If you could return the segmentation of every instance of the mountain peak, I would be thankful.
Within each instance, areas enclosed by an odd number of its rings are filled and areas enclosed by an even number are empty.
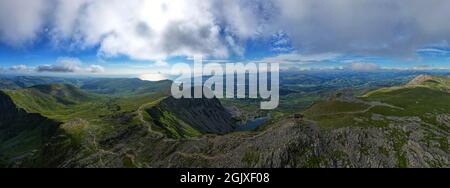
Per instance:
[[[433,81],[434,80],[433,76],[429,75],[425,75],[423,74],[421,75],[420,75],[416,77],[407,84],[408,85],[421,85],[425,82],[429,81]]]
[[[444,91],[450,91],[450,77],[448,76],[444,76],[426,75],[419,75],[408,83],[407,86],[413,87],[416,86],[421,86],[439,90]]]
[[[217,98],[209,99],[204,98],[198,99],[190,99],[184,98],[180,99],[176,99],[172,97],[167,97],[154,106],[146,110],[148,114],[152,117],[154,124],[165,130],[174,130],[169,132],[176,137],[186,137],[183,135],[191,135],[192,132],[207,133],[215,133],[222,134],[232,132],[236,127],[231,113],[228,112]]]

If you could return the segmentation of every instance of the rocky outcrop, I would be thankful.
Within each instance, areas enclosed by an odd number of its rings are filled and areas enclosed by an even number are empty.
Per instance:
[[[448,132],[444,131],[439,128],[425,127],[414,121],[398,123],[394,123],[388,127],[379,128],[373,127],[343,128],[328,130],[321,130],[314,122],[289,118],[280,121],[260,132],[233,133],[221,136],[206,136],[194,139],[170,140],[155,139],[145,128],[135,127],[129,130],[128,134],[120,138],[120,144],[109,145],[106,149],[115,153],[97,153],[96,157],[103,158],[103,164],[97,163],[90,163],[86,166],[75,161],[68,165],[76,167],[121,167],[125,166],[140,167],[199,167],[240,168],[244,167],[275,168],[303,168],[314,167],[337,168],[349,168],[368,167],[372,168],[389,167],[450,167],[450,152],[448,148]],[[148,143],[145,145],[140,145],[135,143]]]

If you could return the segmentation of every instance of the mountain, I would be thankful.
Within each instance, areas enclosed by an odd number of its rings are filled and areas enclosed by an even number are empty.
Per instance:
[[[445,101],[450,95],[437,88],[446,88],[447,77],[431,77],[442,84],[437,87],[428,87],[426,83],[419,83],[412,86],[408,84],[401,86],[379,89],[360,97],[353,97],[347,93],[339,93],[328,100],[315,102],[312,106],[300,114],[285,116],[274,119],[256,132],[236,132],[223,135],[202,136],[195,139],[160,140],[156,141],[151,135],[141,136],[143,130],[130,130],[126,136],[114,139],[118,142],[132,143],[130,141],[153,143],[146,147],[135,145],[119,146],[115,144],[109,145],[115,152],[127,154],[132,157],[115,158],[109,154],[103,155],[107,165],[120,166],[125,164],[136,167],[274,167],[338,167],[342,168],[353,167],[450,167],[450,159],[449,140],[450,136],[450,108]],[[431,90],[424,92],[424,88]],[[430,95],[438,98],[433,99]]]
[[[305,117],[312,120],[323,130],[327,130],[326,135],[335,137],[344,135],[347,139],[338,138],[347,144],[344,148],[339,143],[331,142],[330,144],[338,148],[343,148],[344,153],[357,152],[356,156],[366,157],[355,161],[349,161],[363,166],[400,167],[448,167],[450,160],[449,142],[450,134],[450,95],[448,91],[450,78],[443,76],[436,76],[420,75],[406,85],[375,90],[359,98],[349,99],[338,97],[328,101],[318,102],[305,111]],[[365,135],[352,143],[349,139],[353,139],[361,134]],[[379,152],[385,155],[380,157]]]
[[[94,79],[86,81],[82,84],[81,89],[92,92],[101,94],[120,95],[144,94],[148,93],[159,92],[165,91],[166,92],[170,91],[170,87],[172,83],[171,81],[167,80],[151,82],[152,81],[146,81],[135,78],[101,78],[97,79]]]
[[[71,106],[83,103],[94,100],[97,98],[95,95],[84,92],[74,86],[65,84],[52,84],[48,85],[38,85],[27,88],[15,90],[11,90],[3,91],[7,94],[12,98],[17,105],[29,112],[46,114],[51,113],[58,113],[58,110],[62,110],[67,108]]]
[[[300,114],[287,116],[274,120],[257,133],[236,133],[199,140],[193,140],[182,144],[178,143],[176,153],[163,158],[156,166],[161,167],[167,166],[178,167],[325,167],[450,167],[450,161],[449,139],[450,135],[450,108],[448,100],[450,95],[444,88],[448,88],[449,77],[437,76],[431,76],[422,80],[420,75],[408,84],[402,86],[378,89],[363,96],[355,98],[346,93],[339,93],[331,99],[317,102]],[[189,145],[198,146],[192,149]]]
[[[17,89],[21,87],[17,85],[17,84],[10,80],[5,79],[1,79],[3,80],[0,80],[0,89]]]
[[[1,117],[0,136],[0,165],[10,167],[191,167],[450,167],[450,152],[449,148],[450,128],[450,108],[449,77],[444,76],[420,75],[397,86],[381,88],[356,96],[352,90],[338,90],[328,99],[317,100],[304,110],[299,109],[293,113],[278,113],[255,131],[235,131],[236,121],[218,99],[173,99],[164,92],[151,92],[139,95],[96,95],[68,85],[45,85],[16,90],[7,90],[2,92],[0,103]]]
[[[16,105],[11,97],[4,92],[0,91],[0,147],[0,166],[10,166],[12,163],[25,163],[27,158],[35,152],[43,147],[58,130],[59,122],[48,118],[36,113],[30,113]],[[5,164],[2,164],[2,160]],[[21,165],[23,164],[16,164]]]
[[[207,133],[220,134],[231,132],[235,127],[235,123],[231,116],[221,104],[218,99],[175,99],[168,96],[167,92],[151,92],[147,94],[118,97],[111,97],[89,93],[71,85],[63,84],[51,84],[47,85],[37,85],[22,89],[1,91],[0,110],[0,127],[1,131],[0,138],[0,160],[3,166],[33,166],[37,167],[62,166],[65,162],[73,160],[70,156],[75,157],[73,152],[79,153],[80,161],[76,161],[77,165],[91,157],[84,155],[102,151],[102,144],[106,144],[117,138],[131,134],[130,130],[144,130],[145,135],[151,134],[160,137],[177,139],[182,138],[193,138]],[[146,85],[145,89],[161,87],[157,82],[154,86]],[[47,162],[41,160],[47,157]],[[24,148],[19,150],[15,148]]]
[[[407,85],[407,86],[414,87],[420,86],[424,87],[428,87],[432,89],[437,89],[445,92],[449,92],[450,90],[450,76],[437,76],[423,75],[419,75],[414,79],[410,81]]]
[[[10,76],[4,77],[6,76],[0,76],[0,89],[14,89],[25,88],[30,87],[35,85],[56,84],[54,83],[63,84],[67,84],[76,85],[80,84],[82,79],[70,78],[47,77],[39,76]]]
[[[135,78],[64,78],[52,77],[30,76],[12,76],[4,77],[0,76],[0,89],[9,89],[11,90],[27,88],[38,85],[63,84],[76,86],[83,90],[90,92],[99,94],[112,95],[139,95],[164,91],[169,93],[172,82],[169,80],[156,81],[154,82],[150,81],[146,81]]]
[[[232,114],[227,111],[222,105],[219,100],[215,98],[211,99],[175,99],[172,97],[167,97],[154,106],[146,109],[146,111],[150,117],[151,121],[157,126],[166,132],[171,135],[176,135],[173,137],[185,137],[184,135],[192,136],[199,135],[202,133],[215,133],[219,134],[230,133],[236,129],[236,124],[233,120]]]

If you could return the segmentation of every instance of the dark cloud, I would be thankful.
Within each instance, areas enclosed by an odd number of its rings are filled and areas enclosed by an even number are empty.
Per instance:
[[[45,72],[64,73],[70,73],[77,72],[81,70],[80,65],[81,67],[81,61],[75,58],[61,58],[59,59],[58,59],[57,63],[53,65],[41,65],[36,68],[36,71],[39,72]]]
[[[365,71],[363,72],[371,71],[375,71],[380,69],[379,65],[373,63],[359,62],[352,62],[349,68],[354,71]]]
[[[275,33],[282,31],[299,53],[343,53],[367,55],[410,56],[415,54],[416,50],[426,45],[450,41],[450,25],[448,21],[450,14],[450,1],[446,0],[209,0],[185,0],[162,1],[130,0],[125,2],[121,0],[80,0],[76,1],[58,0],[1,0],[0,5],[0,41],[15,46],[19,46],[34,40],[47,28],[53,41],[71,41],[70,46],[76,46],[82,49],[99,46],[99,55],[112,56],[125,55],[133,59],[163,59],[169,56],[202,54],[216,56],[226,56],[234,52],[241,55],[247,43],[266,37],[270,37]],[[47,71],[73,71],[64,67],[42,66],[40,70]],[[274,50],[282,51],[289,48],[274,46]]]
[[[220,32],[220,28],[213,25],[193,26],[189,23],[177,21],[178,22],[171,22],[165,30],[163,35],[164,41],[162,44],[162,50],[169,54],[184,54],[188,53],[195,54],[214,55],[220,57],[225,57],[229,55],[227,49],[220,45],[222,41],[221,42],[219,38]]]
[[[295,46],[304,52],[316,53],[321,52],[335,52],[402,56],[414,54],[416,49],[424,45],[450,40],[450,26],[447,19],[450,15],[450,1],[446,0],[338,0],[327,1],[306,0],[275,0],[276,5],[281,12],[277,22],[279,27],[285,30],[291,37]]]
[[[101,73],[105,72],[105,71],[104,67],[103,67],[99,65],[92,65],[88,67],[85,69],[86,72],[91,73]]]

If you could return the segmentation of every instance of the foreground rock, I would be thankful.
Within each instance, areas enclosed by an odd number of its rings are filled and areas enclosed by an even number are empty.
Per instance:
[[[197,167],[229,167],[233,168],[246,167],[271,167],[275,168],[306,167],[346,168],[363,167],[449,167],[450,155],[448,147],[448,140],[442,140],[449,138],[448,132],[432,127],[425,127],[413,121],[407,122],[400,120],[388,127],[382,128],[343,128],[331,130],[320,130],[316,124],[307,120],[285,119],[269,127],[265,131],[250,133],[235,133],[222,136],[206,136],[197,139],[175,140],[154,139],[146,129],[136,127],[130,130],[129,136],[110,140],[102,145],[104,152],[98,152],[94,155],[80,156],[80,160],[71,161],[63,167]]]

